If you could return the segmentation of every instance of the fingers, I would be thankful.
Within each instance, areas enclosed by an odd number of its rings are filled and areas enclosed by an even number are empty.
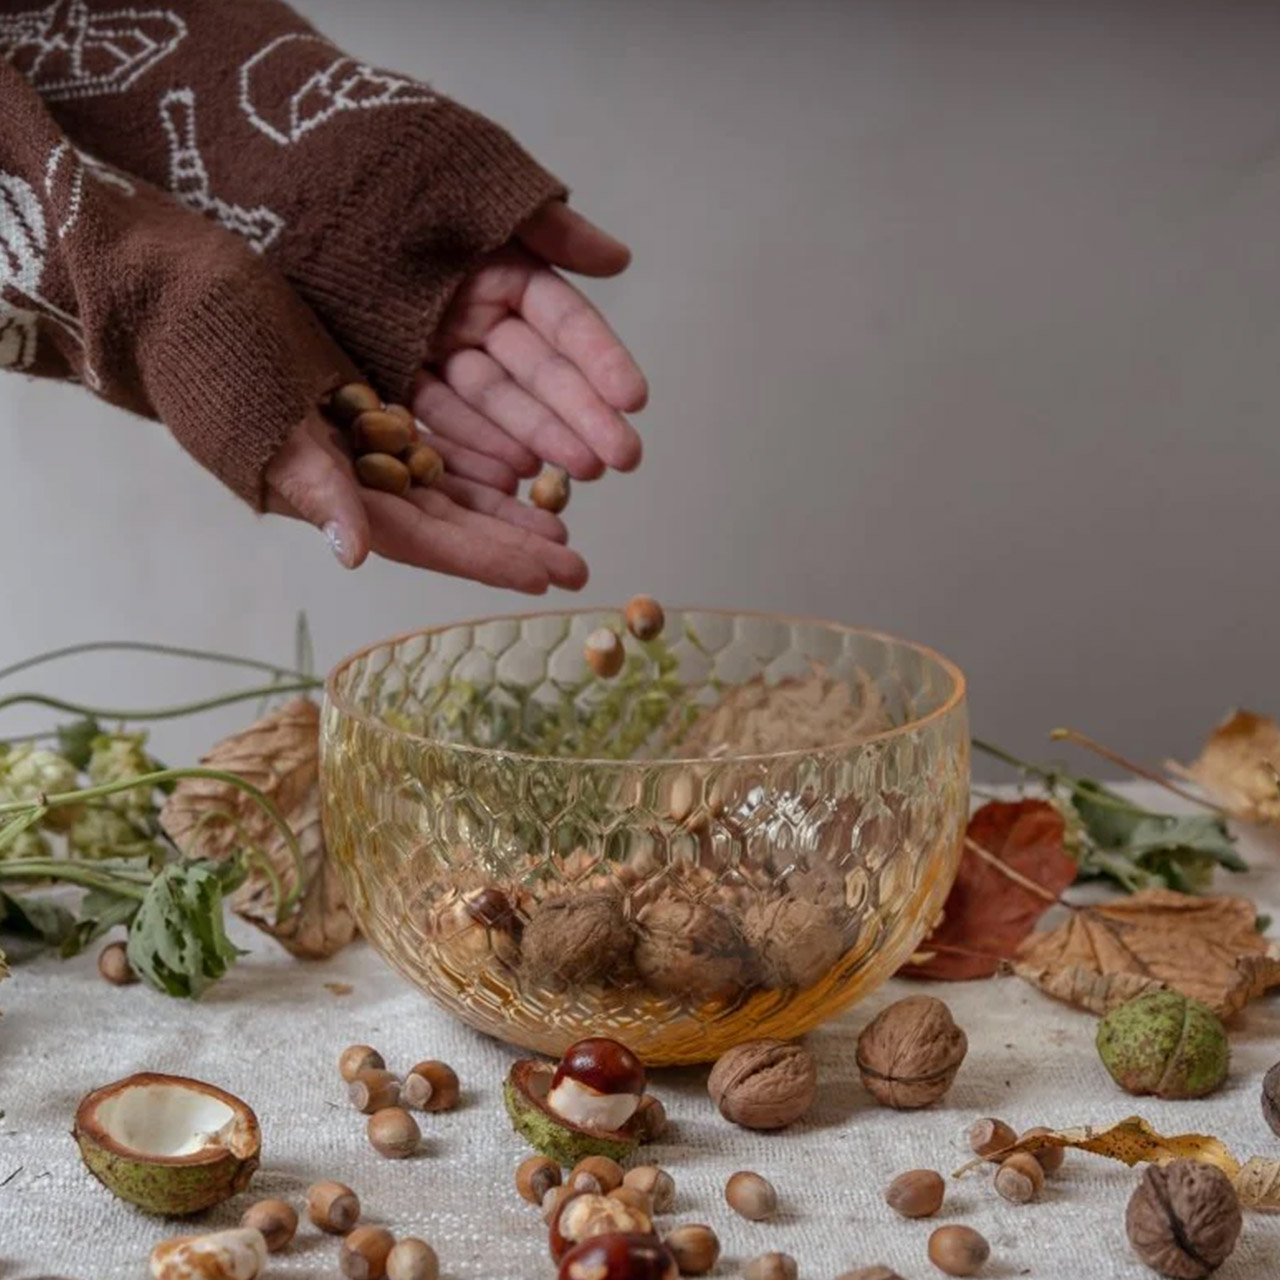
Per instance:
[[[557,542],[549,540],[533,532],[476,510],[457,505],[444,491],[434,488],[411,490],[408,498],[425,513],[473,536],[477,541],[507,549],[511,554],[525,556],[544,567],[552,585],[572,590],[580,589],[587,582],[588,572],[586,564],[580,555]]]
[[[472,348],[450,355],[441,369],[448,384],[471,408],[491,421],[539,457],[565,468],[574,479],[587,480],[599,477],[604,468],[600,457],[545,405],[514,382],[501,365],[487,353]]]
[[[519,488],[519,479],[514,470],[505,463],[439,435],[431,433],[420,433],[419,438],[437,451],[445,463],[448,472],[474,482],[488,490],[495,490],[502,494],[514,494]]]
[[[611,277],[626,269],[631,260],[631,252],[625,244],[606,233],[562,201],[555,201],[545,206],[517,230],[517,239],[530,251],[550,264],[579,274],[596,277]]]
[[[451,498],[456,505],[491,516],[556,543],[568,543],[568,529],[557,515],[528,505],[492,488],[447,473],[436,481],[434,486]]]
[[[640,436],[621,414],[604,400],[582,372],[568,357],[556,351],[521,318],[511,317],[497,324],[486,337],[485,348],[514,379],[570,428],[605,464],[622,471],[633,469],[639,461],[641,452]]]
[[[468,404],[446,383],[425,369],[418,375],[413,398],[413,409],[417,418],[432,432],[503,462],[518,476],[528,477],[537,473],[540,465],[538,456],[501,427]]]
[[[370,551],[370,528],[360,491],[348,460],[328,438],[328,427],[320,421],[308,421],[298,428],[271,461],[264,476],[268,492],[267,509],[305,520],[323,531],[336,558],[347,568],[358,567]]]
[[[548,589],[551,579],[548,569],[532,555],[427,513],[414,503],[398,496],[370,490],[364,496],[374,550],[381,556],[402,563],[503,588],[539,595]]]
[[[648,392],[646,380],[630,354],[602,316],[579,291],[552,271],[540,270],[532,274],[521,297],[520,314],[552,347],[576,365],[605,400],[617,410],[636,412],[646,404]],[[638,436],[636,442],[638,462]]]

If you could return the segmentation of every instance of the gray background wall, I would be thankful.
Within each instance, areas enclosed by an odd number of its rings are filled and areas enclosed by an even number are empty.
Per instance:
[[[1146,759],[1191,751],[1202,730],[1237,701],[1277,711],[1277,492],[1280,487],[1280,7],[1264,3],[952,3],[690,0],[303,0],[304,11],[351,51],[418,75],[503,121],[574,186],[577,203],[635,245],[632,273],[592,289],[641,358],[654,385],[643,471],[576,491],[572,529],[595,567],[587,601],[617,601],[642,588],[667,599],[805,612],[892,629],[936,644],[969,670],[976,729],[1011,746],[1039,751],[1051,726],[1066,720]],[[381,564],[345,575],[311,529],[249,517],[151,425],[129,420],[68,389],[8,379],[0,385],[1,662],[69,640],[128,634],[288,658],[295,610],[309,611],[323,662],[385,633],[521,604],[496,592]],[[225,676],[119,662],[79,666],[38,683],[128,705],[199,693]],[[161,735],[172,756],[197,750],[236,714]]]

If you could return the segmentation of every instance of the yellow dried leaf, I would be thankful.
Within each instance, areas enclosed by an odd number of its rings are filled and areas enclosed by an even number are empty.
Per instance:
[[[1153,888],[1102,906],[1076,909],[1059,928],[1031,935],[1019,950],[1013,971],[1057,1000],[1103,1015],[1135,995],[1170,987],[1201,1001],[1224,1018],[1239,1012],[1249,1000],[1280,984],[1280,946],[1257,933],[1255,905],[1244,899],[1229,896],[1199,897]]]
[[[273,711],[242,732],[219,742],[201,762],[207,766],[236,774],[260,789],[272,800],[294,832],[302,851],[303,875],[297,910],[288,919],[276,924],[275,897],[269,877],[257,869],[230,900],[235,912],[276,938],[291,953],[308,959],[330,956],[350,942],[357,932],[340,884],[326,854],[319,814],[319,708],[311,701],[300,697]],[[161,823],[187,857],[223,860],[249,844],[262,850],[286,891],[297,885],[296,868],[286,842],[270,819],[247,795],[232,786],[207,778],[181,780],[161,812]]]
[[[1274,719],[1244,710],[1235,710],[1212,732],[1198,758],[1188,767],[1169,761],[1166,767],[1172,772],[1195,782],[1232,814],[1252,822],[1280,825],[1280,727]]]
[[[1030,1153],[1055,1147],[1085,1151],[1119,1161],[1131,1167],[1141,1163],[1166,1164],[1177,1159],[1194,1159],[1214,1166],[1230,1177],[1243,1207],[1270,1212],[1280,1210],[1280,1162],[1254,1157],[1242,1166],[1220,1139],[1203,1134],[1162,1135],[1141,1117],[1133,1116],[1101,1130],[1090,1125],[1025,1136],[997,1154],[1004,1157],[1020,1152]],[[953,1176],[960,1177],[987,1163],[989,1157],[979,1157],[957,1170]]]

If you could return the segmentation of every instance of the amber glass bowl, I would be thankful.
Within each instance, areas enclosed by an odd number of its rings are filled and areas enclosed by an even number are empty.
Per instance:
[[[954,665],[922,646],[838,625],[774,616],[683,609],[668,612],[662,635],[643,644],[626,634],[620,615],[597,611],[496,618],[407,635],[367,649],[338,665],[327,682],[322,739],[323,813],[327,841],[364,934],[391,965],[464,1021],[507,1042],[555,1055],[586,1034],[612,1034],[654,1066],[707,1061],[746,1038],[797,1036],[878,987],[912,953],[940,908],[958,866],[968,806],[968,741],[963,677]],[[604,679],[583,660],[586,637],[604,625],[626,637],[622,672]]]

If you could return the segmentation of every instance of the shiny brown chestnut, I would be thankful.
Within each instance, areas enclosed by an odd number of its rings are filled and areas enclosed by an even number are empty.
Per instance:
[[[645,1086],[645,1070],[639,1058],[620,1042],[602,1037],[593,1037],[577,1042],[566,1051],[553,1076],[547,1098],[548,1104],[553,1111],[577,1125],[608,1131],[621,1130],[638,1108]]]
[[[521,929],[521,922],[506,895],[499,889],[487,888],[467,897],[465,901],[466,911],[471,918],[484,927],[498,930],[511,934],[519,940]]]
[[[628,1233],[612,1233],[588,1238],[573,1248],[561,1261],[557,1280],[677,1280],[679,1273],[675,1258],[656,1236]]]

